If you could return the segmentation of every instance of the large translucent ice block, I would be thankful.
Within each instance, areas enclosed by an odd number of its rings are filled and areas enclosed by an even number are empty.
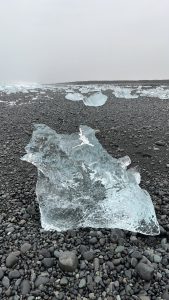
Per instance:
[[[42,124],[36,125],[31,140],[26,147],[27,154],[21,159],[36,165],[38,171],[38,178],[36,188],[36,192],[40,207],[42,227],[46,230],[53,230],[64,231],[70,229],[81,227],[106,228],[119,228],[149,235],[155,235],[159,234],[159,227],[152,202],[148,193],[140,188],[140,174],[134,169],[127,169],[131,162],[128,156],[120,159],[116,159],[109,155],[99,142],[95,136],[95,131],[89,127],[85,126],[80,126],[80,132],[71,134],[58,134],[47,126]]]
[[[107,100],[107,96],[101,93],[102,92],[97,92],[95,93],[94,93],[88,97],[83,95],[79,93],[69,93],[64,97],[68,100],[74,101],[78,101],[83,100],[83,103],[87,106],[100,106],[104,105]],[[85,91],[86,93],[86,90]]]

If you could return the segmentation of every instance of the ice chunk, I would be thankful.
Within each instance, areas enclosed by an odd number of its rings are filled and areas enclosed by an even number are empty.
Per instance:
[[[32,91],[36,91],[36,89],[42,89],[43,87],[43,85],[35,83],[27,83],[22,82],[18,83],[8,84],[3,83],[5,84],[0,84],[0,92],[3,92],[8,94],[21,92],[23,93],[27,93],[32,90]]]
[[[83,100],[84,104],[87,106],[99,106],[104,105],[107,100],[107,96],[102,94],[101,92],[98,92],[93,94],[88,97],[86,96],[81,95],[83,94],[77,93],[69,93],[64,97],[68,100],[77,101]]]
[[[118,159],[118,163],[119,161],[120,163],[122,167],[122,168],[126,169],[131,163],[131,160],[129,156],[125,156],[123,157]]]
[[[118,86],[114,86],[113,89],[113,94],[118,98],[125,98],[127,99],[138,98],[138,95],[136,94],[131,94],[131,92],[135,89],[131,88]]]
[[[140,96],[149,97],[155,97],[161,99],[169,99],[169,89],[166,89],[165,87],[165,89],[161,86],[160,86],[156,88],[143,89],[138,92]]]
[[[86,94],[90,92],[90,88],[88,87],[84,87],[86,86],[79,88],[79,90],[82,94]]]
[[[104,149],[95,136],[96,131],[89,127],[85,126],[80,126],[80,133],[66,134],[58,134],[47,126],[42,124],[36,125],[30,142],[26,147],[27,154],[21,159],[36,165],[38,171],[38,178],[36,188],[36,192],[40,207],[42,227],[46,230],[55,230],[62,231],[74,228],[84,227],[103,228],[119,228],[149,235],[155,235],[159,234],[159,227],[152,202],[148,193],[140,188],[138,179],[137,172],[127,168],[130,162],[129,156],[120,160],[114,158]]]
[[[104,105],[107,100],[107,96],[103,94],[100,92],[96,93],[94,93],[94,94],[90,96],[85,98],[84,100],[84,104],[88,106],[100,106]]]
[[[79,93],[69,93],[64,97],[68,100],[74,101],[78,101],[83,100],[83,95]]]

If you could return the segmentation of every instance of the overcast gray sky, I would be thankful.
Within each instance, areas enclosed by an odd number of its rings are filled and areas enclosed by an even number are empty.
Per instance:
[[[82,80],[126,80],[131,79],[135,80],[140,79],[169,79],[169,0],[0,0],[0,82],[23,81],[49,83]]]

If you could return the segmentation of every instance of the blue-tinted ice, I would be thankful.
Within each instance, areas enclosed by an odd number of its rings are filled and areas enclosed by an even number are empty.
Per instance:
[[[101,91],[94,93],[88,97],[83,95],[79,93],[69,93],[64,97],[68,100],[74,101],[78,101],[82,100],[86,106],[100,106],[104,105],[107,100],[107,96],[101,93]],[[86,93],[89,91],[82,89],[80,90],[84,93]]]
[[[102,146],[95,136],[95,131],[87,126],[80,126],[80,133],[66,134],[58,134],[46,125],[36,124],[30,143],[26,147],[27,154],[21,159],[36,165],[38,171],[38,178],[36,188],[36,192],[41,214],[41,221],[42,227],[46,230],[53,230],[64,231],[70,229],[82,227],[105,228],[119,228],[149,235],[155,235],[159,234],[159,227],[152,202],[148,193],[139,187],[140,179],[140,174],[134,169],[126,169],[131,162],[128,156],[118,159],[113,158]]]

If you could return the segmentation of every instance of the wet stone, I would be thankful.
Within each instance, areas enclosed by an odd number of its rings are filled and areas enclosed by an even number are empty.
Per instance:
[[[85,245],[80,245],[79,250],[82,255],[83,253],[88,251],[88,247]]]
[[[41,255],[46,258],[50,258],[51,256],[51,254],[49,250],[44,248],[40,250],[39,253]]]
[[[156,263],[160,263],[162,259],[162,257],[158,255],[155,254],[153,257],[154,262]]]
[[[97,243],[97,238],[96,237],[92,237],[89,241],[90,244],[93,245]]]
[[[50,268],[53,267],[53,262],[54,264],[53,258],[44,258],[43,260],[43,264],[46,268]]]
[[[133,251],[131,255],[132,258],[135,258],[139,260],[143,257],[142,256],[141,252],[137,251]]]
[[[2,280],[2,284],[5,288],[9,288],[10,284],[9,278],[6,276],[4,276]]]
[[[26,295],[30,293],[30,290],[31,288],[29,280],[23,280],[21,284],[21,293],[22,295]]]
[[[7,297],[11,296],[12,292],[12,290],[10,286],[6,291],[5,294]]]
[[[15,287],[18,288],[22,280],[21,278],[20,278],[16,280],[15,283]]]
[[[20,296],[16,295],[14,296],[13,296],[12,300],[20,300]],[[29,300],[29,299],[30,298],[26,299]]]
[[[74,272],[76,269],[78,265],[78,259],[75,253],[70,251],[64,251],[66,252],[62,252],[59,257],[59,265],[62,270],[68,272]]]
[[[112,229],[111,232],[110,238],[111,242],[116,243],[120,238],[124,238],[124,236],[125,236],[123,231],[119,229]]]
[[[79,283],[79,288],[84,288],[86,285],[86,279],[84,278],[82,278]]]
[[[148,296],[144,295],[139,295],[139,299],[142,300],[150,300],[152,299]]]
[[[94,279],[95,282],[98,283],[103,279],[99,276],[96,276]]]
[[[46,284],[49,280],[49,278],[48,277],[39,275],[36,280],[35,283],[35,287],[38,287],[42,284]]]
[[[116,266],[120,265],[121,261],[121,258],[118,258],[113,260],[113,264]]]
[[[115,250],[115,253],[120,253],[124,251],[125,247],[121,245],[119,246],[117,246]]]
[[[154,272],[154,268],[151,266],[142,262],[141,262],[136,266],[136,270],[140,277],[146,281],[150,281],[153,277]]]
[[[93,293],[89,293],[89,299],[96,299],[95,294]]]
[[[94,258],[94,252],[92,251],[87,251],[83,253],[83,258],[88,261],[92,261]]]
[[[21,252],[24,253],[28,252],[31,248],[31,244],[27,243],[24,243],[21,247]]]
[[[21,276],[19,271],[15,269],[15,270],[10,271],[9,274],[9,279],[17,279],[21,277],[19,276]]]
[[[132,259],[131,257],[131,265],[132,267],[136,267],[137,263],[138,265],[138,260],[137,259],[133,257]]]
[[[159,146],[165,146],[165,142],[160,140],[158,141],[156,141],[155,144]]]
[[[62,277],[64,278],[61,278],[60,283],[60,285],[65,286],[68,284],[68,281],[66,277]]]
[[[15,254],[11,253],[12,254],[9,254],[6,260],[6,266],[10,268],[17,264],[18,260],[19,260],[17,256]]]
[[[97,271],[98,271],[100,266],[99,260],[100,259],[96,258],[94,260],[94,270]]]
[[[59,258],[59,257],[61,253],[60,251],[56,250],[54,252],[54,256],[55,258]]]

